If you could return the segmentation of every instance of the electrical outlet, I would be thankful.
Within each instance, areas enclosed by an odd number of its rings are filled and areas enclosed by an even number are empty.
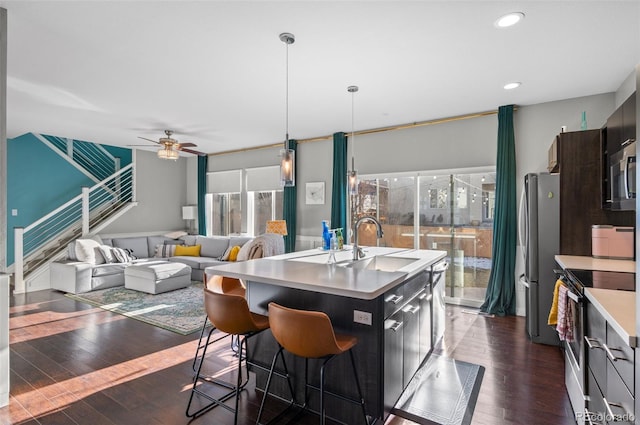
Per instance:
[[[354,322],[366,325],[372,325],[372,313],[368,312],[358,311],[360,310],[354,310]]]
[[[12,209],[11,211],[11,215],[13,216],[17,216],[18,214],[18,210],[16,209]]]

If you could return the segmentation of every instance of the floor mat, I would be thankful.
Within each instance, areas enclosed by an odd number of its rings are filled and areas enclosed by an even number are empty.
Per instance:
[[[409,384],[391,413],[423,425],[466,425],[470,424],[484,373],[484,367],[438,355],[433,353],[417,372]]]

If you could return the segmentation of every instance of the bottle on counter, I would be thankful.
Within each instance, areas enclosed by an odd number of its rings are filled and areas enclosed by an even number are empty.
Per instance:
[[[323,250],[329,250],[330,248],[331,234],[330,235],[329,223],[327,220],[323,220],[322,223],[322,232],[323,246]]]
[[[342,233],[342,228],[338,228],[337,230],[336,228],[337,247],[338,250],[342,250],[344,247],[344,239]]]

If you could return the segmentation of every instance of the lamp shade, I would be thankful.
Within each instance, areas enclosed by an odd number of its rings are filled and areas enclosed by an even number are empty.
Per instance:
[[[287,229],[286,220],[271,220],[267,221],[266,229],[266,233],[270,233],[279,234],[285,236],[288,234]]]
[[[195,206],[183,206],[182,209],[182,218],[185,220],[193,220],[197,218],[197,207]]]

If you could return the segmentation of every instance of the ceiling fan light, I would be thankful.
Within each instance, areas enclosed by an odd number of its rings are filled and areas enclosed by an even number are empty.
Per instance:
[[[157,154],[159,159],[177,160],[179,157],[179,153],[176,151],[170,148],[167,148],[159,150]]]

